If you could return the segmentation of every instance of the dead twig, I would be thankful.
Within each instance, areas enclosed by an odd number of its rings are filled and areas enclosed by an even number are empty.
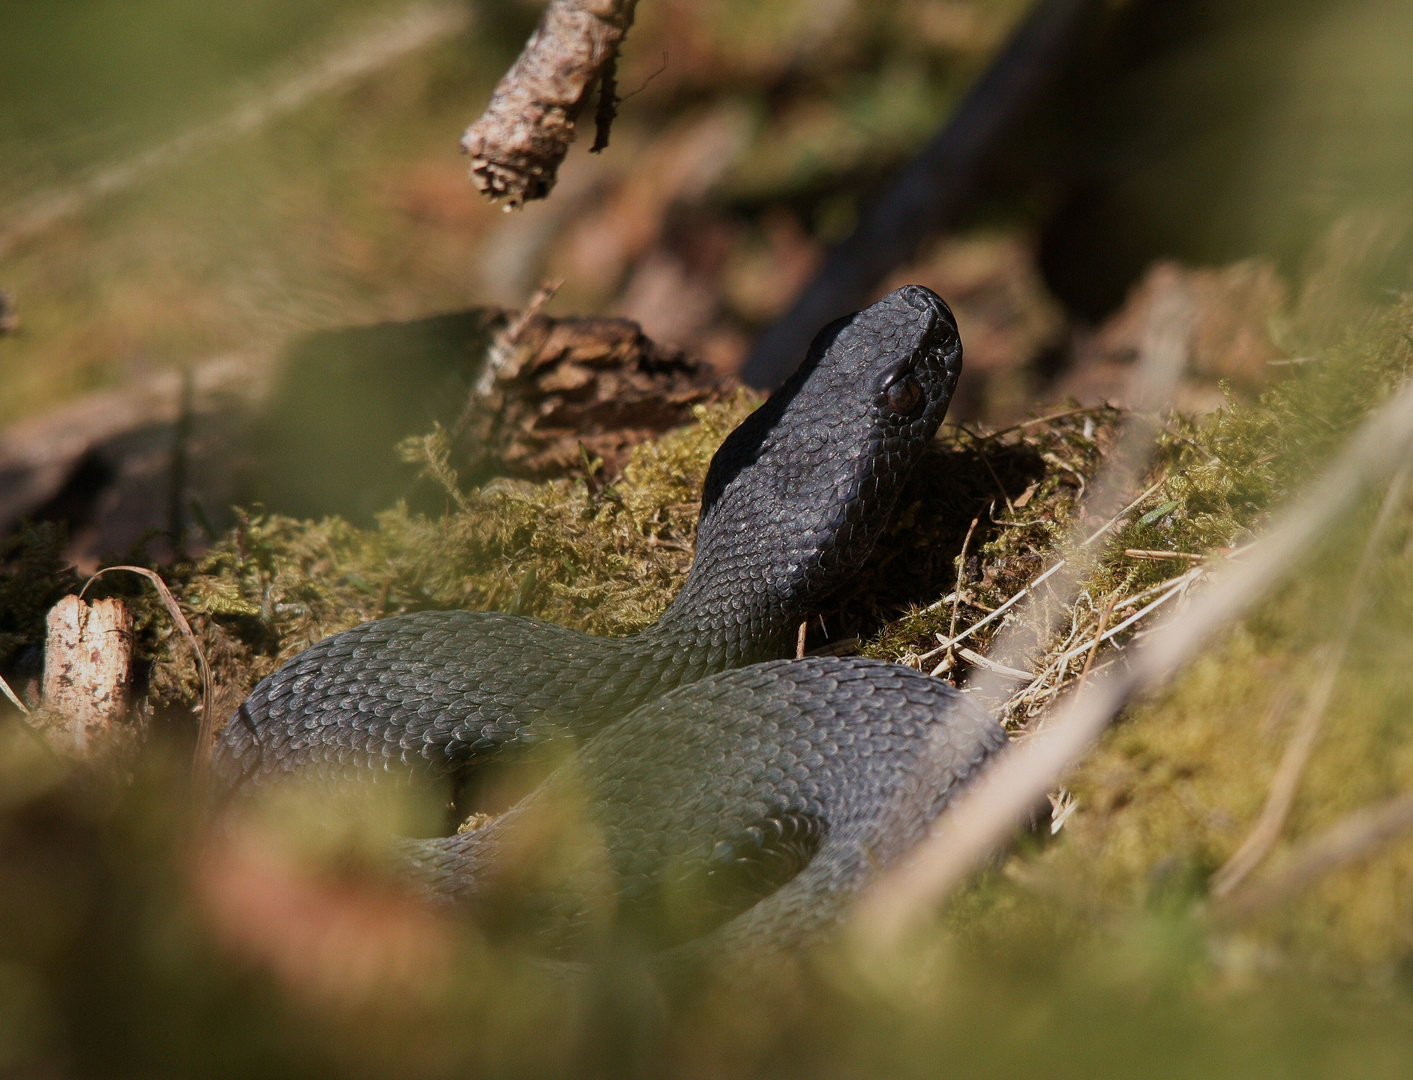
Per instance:
[[[471,159],[470,174],[477,187],[491,199],[507,199],[507,209],[547,196],[575,134],[575,124],[596,85],[600,90],[595,151],[606,147],[617,104],[615,72],[620,46],[633,21],[636,0],[550,0],[540,23],[514,64],[499,82],[483,115],[465,131],[460,144]]]
[[[128,565],[118,565],[100,569],[89,578],[79,594],[81,598],[91,584],[105,574],[116,571],[125,571],[141,576],[152,583],[174,623],[191,648],[197,664],[202,686],[201,718],[193,764],[193,773],[198,783],[204,783],[208,775],[214,742],[214,697],[213,682],[208,663],[197,639],[171,590],[158,574],[147,568]]]

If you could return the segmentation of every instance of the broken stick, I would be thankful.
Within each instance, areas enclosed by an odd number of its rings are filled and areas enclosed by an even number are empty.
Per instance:
[[[594,150],[606,148],[616,105],[615,74],[619,48],[633,20],[636,0],[551,0],[540,23],[513,65],[497,85],[485,113],[462,135],[461,146],[471,159],[471,178],[490,199],[507,199],[507,209],[547,196],[575,134],[575,123],[596,85],[601,99],[596,118],[598,127]]]

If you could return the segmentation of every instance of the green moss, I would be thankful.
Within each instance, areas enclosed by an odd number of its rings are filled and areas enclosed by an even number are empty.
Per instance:
[[[1070,922],[1081,912],[1086,926],[1127,923],[1176,896],[1189,915],[1200,913],[1209,875],[1237,849],[1259,814],[1304,695],[1324,659],[1319,647],[1332,639],[1380,492],[1374,492],[1252,616],[1209,649],[1171,689],[1125,718],[1066,782],[1079,804],[1056,842],[1023,848],[955,913],[968,926],[983,922],[1001,936],[1012,922]],[[1361,417],[1403,380],[1413,359],[1407,334],[1413,308],[1392,309],[1371,332],[1310,362],[1251,407],[1232,406],[1202,421],[1172,420],[1158,466],[1169,477],[1150,501],[1166,509],[1126,524],[1090,569],[1085,591],[1095,597],[1143,586],[1151,576],[1176,570],[1129,565],[1122,552],[1133,547],[1199,552],[1238,543],[1308,479]],[[1373,566],[1367,589],[1368,603],[1282,838],[1267,865],[1277,865],[1290,848],[1351,812],[1413,788],[1413,730],[1406,724],[1413,698],[1406,676],[1413,657],[1413,572],[1410,561],[1413,516],[1405,512]],[[1402,970],[1413,950],[1413,842],[1395,843],[1364,864],[1340,870],[1251,926],[1218,938],[1228,963],[1324,968],[1346,974]]]

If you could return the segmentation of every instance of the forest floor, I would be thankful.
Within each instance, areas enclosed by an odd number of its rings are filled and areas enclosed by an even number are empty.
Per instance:
[[[876,184],[927,136],[1014,22],[1020,3],[645,5],[619,82],[633,91],[608,155],[573,154],[552,201],[506,218],[471,198],[452,134],[524,37],[525,14],[509,4],[303,109],[163,167],[146,182],[0,252],[0,283],[15,294],[19,328],[0,338],[1,476],[0,674],[31,707],[37,700],[47,610],[101,564],[133,562],[158,572],[182,607],[213,676],[207,699],[193,651],[145,580],[108,573],[87,594],[121,598],[135,614],[135,721],[147,740],[114,781],[52,762],[11,712],[0,716],[0,1071],[443,1076],[578,1072],[849,1076],[867,1072],[1036,1076],[1402,1076],[1413,1045],[1413,843],[1397,832],[1230,916],[1214,890],[1282,785],[1290,794],[1252,883],[1268,882],[1357,814],[1413,788],[1408,680],[1413,514],[1405,491],[1372,490],[1252,614],[1228,627],[1176,681],[1128,709],[1013,847],[940,908],[903,962],[871,967],[834,952],[811,958],[784,984],[747,995],[705,985],[671,1026],[655,1023],[663,1004],[627,970],[567,989],[507,957],[481,935],[410,904],[375,873],[392,825],[297,802],[272,806],[249,830],[215,837],[204,829],[186,768],[202,708],[223,720],[257,680],[313,641],[372,617],[447,606],[517,612],[600,634],[631,633],[657,618],[689,567],[701,480],[718,442],[760,399],[731,380],[752,334],[780,313]],[[1387,254],[1355,220],[1331,230],[1298,273],[1261,254],[1208,267],[1161,261],[1136,276],[1125,303],[1092,320],[1057,300],[1046,283],[1034,213],[1011,205],[927,245],[892,281],[929,284],[955,307],[967,368],[947,425],[917,471],[871,567],[807,632],[806,649],[885,657],[973,687],[1002,631],[1032,630],[987,682],[985,701],[1023,741],[1077,683],[1119,671],[1157,618],[1194,602],[1410,373],[1413,307],[1359,291],[1364,267]],[[544,281],[561,281],[494,403],[502,422],[456,432],[486,354]],[[534,426],[553,409],[624,394],[671,407],[616,423]],[[1092,498],[1125,430],[1146,425],[1154,436],[1110,509]],[[1165,344],[1182,353],[1183,373],[1161,409],[1143,408],[1133,376]],[[382,413],[316,416],[308,395],[353,370]],[[1062,554],[1074,563],[1071,589],[1042,589],[1010,608]],[[313,434],[290,442],[291,416]]]

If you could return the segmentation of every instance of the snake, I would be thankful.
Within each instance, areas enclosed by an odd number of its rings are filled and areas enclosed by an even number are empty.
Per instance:
[[[490,823],[454,835],[405,841],[403,871],[418,890],[554,955],[578,955],[609,932],[666,953],[705,941],[721,954],[802,947],[836,927],[853,899],[913,846],[1006,739],[1000,725],[961,691],[912,667],[854,656],[796,657],[798,628],[856,578],[895,510],[906,480],[941,424],[961,371],[963,346],[948,304],[924,286],[908,285],[818,331],[797,371],[724,439],[705,474],[694,557],[682,587],[655,624],[629,636],[601,637],[513,614],[456,610],[414,612],[369,622],[315,643],[256,685],[221,733],[212,765],[217,782],[230,792],[252,792],[283,782],[462,781],[516,755],[570,751],[538,787]]]

